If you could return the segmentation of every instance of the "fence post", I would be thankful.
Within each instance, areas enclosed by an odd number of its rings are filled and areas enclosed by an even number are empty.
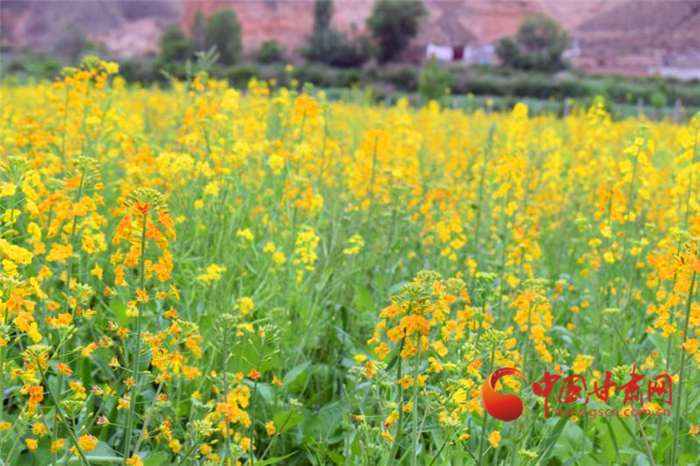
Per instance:
[[[680,98],[677,98],[675,101],[673,113],[673,121],[677,123],[681,122],[682,104]]]

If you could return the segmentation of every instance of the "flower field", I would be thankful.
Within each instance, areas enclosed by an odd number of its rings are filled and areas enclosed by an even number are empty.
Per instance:
[[[321,91],[279,88],[273,83],[251,81],[246,90],[200,76],[167,89],[126,87],[115,64],[88,57],[79,68],[65,70],[54,83],[2,86],[0,118],[0,465],[124,464],[133,465],[504,465],[697,464],[700,447],[700,307],[697,288],[700,269],[700,117],[683,124],[635,119],[612,121],[601,99],[587,112],[563,117],[530,114],[522,103],[506,114],[442,108],[435,101],[417,110],[403,101],[392,107],[373,106],[361,100],[329,102]],[[517,368],[527,379],[503,378],[496,388],[522,398],[523,414],[509,423],[486,414],[479,395],[487,375],[502,367]],[[559,394],[562,381],[573,374],[586,386],[577,400]],[[546,398],[532,388],[547,373],[562,379]],[[648,382],[667,373],[673,399],[653,391]],[[554,415],[559,408],[617,412],[616,416]]]

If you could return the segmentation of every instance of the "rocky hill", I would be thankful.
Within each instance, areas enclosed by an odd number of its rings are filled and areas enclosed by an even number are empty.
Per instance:
[[[164,27],[180,20],[182,9],[181,3],[177,1],[119,0],[68,1],[64,0],[1,0],[0,5],[0,36],[4,48],[25,49],[53,52],[60,52],[68,43],[76,41],[80,36],[89,41],[104,47],[109,52],[122,57],[138,57],[157,50],[158,40]]]
[[[445,46],[488,45],[505,36],[513,34],[524,17],[537,12],[543,12],[553,17],[568,31],[571,38],[570,56],[575,64],[590,72],[616,72],[625,74],[645,74],[654,67],[700,67],[700,1],[552,0],[515,1],[511,0],[469,1],[447,0],[426,0],[429,16],[414,43],[414,47],[423,47],[431,43]],[[52,50],[60,49],[81,30],[90,42],[102,44],[106,50],[118,56],[139,57],[156,50],[160,31],[170,23],[179,22],[187,29],[198,9],[207,15],[224,8],[234,9],[242,26],[244,48],[249,53],[257,49],[264,40],[276,39],[292,54],[304,43],[313,25],[313,0],[164,0],[154,1],[108,0],[78,1],[56,0],[3,0],[0,4],[0,31],[4,47]],[[350,33],[362,33],[366,18],[370,14],[373,0],[335,0],[334,24]]]

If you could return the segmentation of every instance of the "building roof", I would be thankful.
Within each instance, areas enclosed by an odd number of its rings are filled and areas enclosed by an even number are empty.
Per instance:
[[[463,46],[478,42],[476,35],[462,24],[459,19],[459,15],[442,13],[436,20],[428,20],[420,30],[419,34],[414,41],[414,43],[423,45],[432,44],[446,46]]]

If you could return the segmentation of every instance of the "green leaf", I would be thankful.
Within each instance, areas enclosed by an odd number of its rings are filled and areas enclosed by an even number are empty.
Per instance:
[[[123,326],[127,326],[129,322],[129,318],[126,313],[128,307],[121,301],[116,299],[111,301],[109,306],[113,313],[116,321],[119,325]]]
[[[592,447],[590,442],[581,428],[577,425],[569,422],[565,424],[565,426],[560,435],[560,437],[553,448],[553,452],[556,457],[563,461],[579,454],[588,454]]]
[[[327,454],[330,459],[337,465],[342,465],[345,463],[345,459],[341,454],[337,452],[329,451]]]
[[[355,292],[355,295],[353,301],[354,307],[359,311],[365,311],[367,312],[376,310],[376,304],[373,298],[371,292],[367,288],[363,287],[358,287]]]
[[[553,448],[562,432],[568,420],[567,417],[562,416],[550,430],[550,433],[540,447],[540,455],[538,463],[543,464],[547,464],[547,458],[551,455]],[[554,422],[553,420],[547,423],[551,426]]]
[[[287,455],[280,457],[269,458],[269,459],[262,461],[255,461],[255,464],[259,466],[265,466],[274,464],[282,461],[289,458],[297,453],[296,452],[296,451]]]
[[[304,386],[308,377],[308,370],[309,362],[305,362],[295,367],[285,374],[283,382],[286,389],[291,393],[295,393],[304,388]]]
[[[347,402],[337,402],[337,403],[326,405],[319,410],[316,414],[307,418],[304,428],[305,434],[313,436],[322,435],[328,442],[332,442],[332,437],[336,430],[341,426],[344,414],[348,412],[349,406]]]
[[[147,456],[147,457],[143,459],[144,466],[162,466],[168,459],[169,455],[164,451],[160,451],[151,454]]]
[[[87,460],[92,464],[98,465],[103,464],[117,464],[123,462],[123,458],[106,443],[100,440],[95,448],[89,452],[85,453]],[[82,459],[78,456],[72,455],[66,464],[80,464]]]
[[[289,431],[295,427],[299,424],[304,421],[305,417],[302,411],[298,410],[295,410],[291,412],[279,411],[273,415],[273,419],[277,427],[280,434],[283,434]]]
[[[240,347],[236,347],[233,351],[239,356],[233,359],[233,371],[247,373],[254,368],[260,372],[263,373],[280,367],[280,360],[279,353],[275,347],[270,342],[266,342],[264,346],[262,340],[258,335],[253,334],[247,336],[241,344]]]

